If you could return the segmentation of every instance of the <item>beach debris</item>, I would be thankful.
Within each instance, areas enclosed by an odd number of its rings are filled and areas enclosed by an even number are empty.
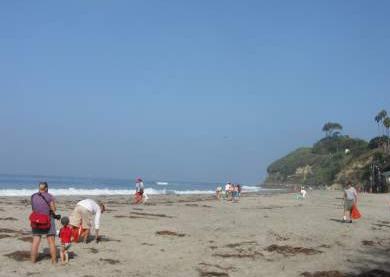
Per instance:
[[[229,274],[224,272],[210,271],[206,271],[199,269],[198,270],[201,277],[229,277]]]
[[[199,207],[199,205],[197,204],[185,204],[185,206],[192,207]]]
[[[306,272],[302,273],[301,276],[308,277],[345,277],[346,275],[338,271],[319,271],[317,272],[312,273]]]
[[[136,212],[130,212],[131,214],[141,216],[159,217],[164,218],[173,218],[172,216],[168,216],[164,214],[156,214],[152,213]]]
[[[99,260],[103,262],[105,262],[111,265],[113,265],[120,264],[120,261],[118,260],[110,259],[106,259],[100,258]]]
[[[264,249],[269,252],[275,252],[279,254],[281,254],[285,256],[293,256],[299,254],[310,255],[314,255],[322,253],[322,251],[313,249],[311,248],[298,247],[294,247],[286,245],[283,245],[281,246],[273,244]]]
[[[367,246],[374,246],[375,244],[375,242],[373,241],[363,240],[362,243],[362,245]]]
[[[143,243],[140,245],[147,246],[154,246],[154,244],[147,243]]]
[[[234,248],[241,247],[245,245],[257,245],[259,244],[255,241],[243,241],[245,242],[234,243],[228,244],[224,247],[230,248]]]
[[[228,251],[214,253],[213,256],[217,257],[226,258],[238,258],[243,259],[248,258],[255,259],[259,257],[264,257],[263,253],[259,252],[254,248],[259,244],[255,241],[243,241],[245,242],[232,243],[228,244],[223,247],[228,248],[231,250],[224,249]],[[215,247],[211,246],[210,249],[215,250],[219,247],[213,246]]]
[[[385,227],[390,228],[390,225],[382,224],[374,224],[375,226],[380,227]]]
[[[226,266],[226,267],[216,264],[201,263],[198,265],[206,267],[213,267],[218,269],[228,271],[236,269],[232,266]]]
[[[33,237],[22,237],[20,238],[17,239],[24,242],[27,242],[32,243],[33,241]]]
[[[212,255],[216,257],[227,258],[237,258],[241,259],[250,258],[254,260],[258,257],[262,257],[264,256],[261,252],[255,251],[248,251],[241,249],[239,249],[238,252],[234,253],[216,253]]]
[[[301,274],[301,276],[308,277],[388,277],[390,276],[390,272],[385,271],[376,269],[377,270],[373,270],[364,272],[358,274],[348,273],[349,274],[342,273],[338,271],[321,271],[312,273],[308,272],[305,272]]]
[[[95,254],[99,253],[99,250],[95,248],[89,248],[88,251],[89,249],[90,253]]]
[[[357,275],[346,275],[349,277],[388,277],[390,276],[390,272],[382,270],[376,269],[377,270],[373,270],[361,273]]]
[[[157,230],[156,235],[167,236],[185,237],[186,235],[187,234],[178,233],[173,231],[165,230],[161,230],[163,231],[158,231]]]
[[[12,237],[12,236],[5,234],[0,234],[0,239],[8,238]]]
[[[100,242],[121,242],[121,240],[111,239],[110,237],[104,236],[100,236]]]
[[[0,233],[6,233],[10,234],[11,233],[13,234],[20,233],[16,230],[5,228],[0,228]]]
[[[13,217],[6,217],[4,218],[0,218],[0,221],[17,221],[19,220]]]
[[[121,215],[116,215],[113,217],[117,218],[121,218],[136,219],[141,219],[152,220],[156,220],[156,218],[152,218],[143,216],[137,216],[129,215],[131,216]]]
[[[22,262],[25,261],[29,261],[31,257],[31,253],[28,251],[17,251],[7,254],[3,255],[5,256],[16,261]]]

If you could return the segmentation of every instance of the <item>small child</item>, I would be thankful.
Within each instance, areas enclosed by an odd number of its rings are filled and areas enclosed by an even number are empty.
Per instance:
[[[61,249],[60,253],[61,261],[62,264],[66,264],[69,262],[68,249],[69,249],[71,245],[72,229],[69,225],[69,218],[67,217],[62,217],[61,222],[62,226],[63,226],[60,230],[59,235],[61,242]]]

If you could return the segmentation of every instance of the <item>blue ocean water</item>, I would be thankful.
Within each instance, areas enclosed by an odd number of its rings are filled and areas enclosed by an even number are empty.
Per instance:
[[[5,175],[0,175],[0,196],[28,196],[37,190],[39,182],[44,181],[48,182],[49,186],[49,191],[55,195],[130,195],[134,194],[135,180],[129,179],[105,178],[68,177],[48,176]],[[147,194],[209,194],[214,193],[217,186],[224,187],[224,183],[193,182],[183,181],[150,180],[144,179],[145,190]],[[262,190],[257,186],[247,186],[243,185],[243,192],[252,192]]]

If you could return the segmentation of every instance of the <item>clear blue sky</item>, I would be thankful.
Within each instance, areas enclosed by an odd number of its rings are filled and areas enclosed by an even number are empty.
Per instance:
[[[321,127],[327,121],[339,121],[349,135],[368,139],[376,135],[375,114],[382,108],[390,109],[390,1],[179,1],[4,1],[0,3],[0,173],[122,177],[143,176],[148,179],[221,181],[228,180],[254,184],[263,180],[268,163],[298,147],[310,145],[322,136]]]

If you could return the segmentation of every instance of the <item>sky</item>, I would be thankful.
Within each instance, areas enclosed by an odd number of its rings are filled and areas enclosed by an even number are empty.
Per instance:
[[[169,1],[27,1],[1,1],[0,6],[0,174],[40,174],[64,176],[133,178],[137,176],[155,180],[224,181],[258,184],[266,177],[266,168],[274,160],[301,146],[310,146],[324,135],[321,131],[324,122],[335,121],[344,125],[344,134],[369,140],[378,134],[374,116],[383,108],[390,112],[390,30],[390,1]]]

